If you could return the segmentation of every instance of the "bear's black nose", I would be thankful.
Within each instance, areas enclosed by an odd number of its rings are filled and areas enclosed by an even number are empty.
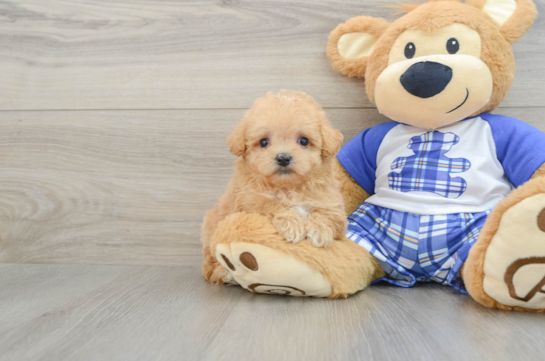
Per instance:
[[[427,62],[419,62],[412,65],[401,75],[400,80],[403,87],[412,95],[422,98],[428,98],[441,93],[448,84],[452,78],[452,69],[445,65],[435,62],[425,61]]]
[[[281,153],[276,156],[276,160],[279,165],[283,167],[285,167],[289,165],[292,158],[289,154],[283,153]]]

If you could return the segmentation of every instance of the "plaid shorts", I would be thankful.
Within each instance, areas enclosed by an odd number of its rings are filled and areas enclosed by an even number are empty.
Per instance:
[[[347,237],[362,246],[375,256],[386,272],[387,276],[374,282],[384,281],[403,287],[412,287],[417,281],[424,282],[437,282],[450,286],[463,293],[467,293],[460,272],[462,266],[468,255],[470,249],[477,240],[490,212],[445,214],[446,215],[418,215],[394,210],[367,203],[363,203],[348,219],[348,226]]]

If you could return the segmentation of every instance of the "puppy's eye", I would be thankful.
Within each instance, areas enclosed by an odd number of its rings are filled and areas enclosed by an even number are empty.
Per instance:
[[[308,146],[309,142],[308,138],[304,137],[300,137],[298,140],[298,143],[302,146],[306,146],[304,147]]]
[[[269,140],[268,138],[264,138],[260,140],[260,146],[263,148],[267,147],[269,144]]]
[[[459,43],[456,38],[451,38],[447,41],[446,48],[449,54],[454,54],[458,52],[459,48]]]
[[[414,57],[416,50],[414,43],[410,42],[406,45],[404,52],[406,58],[410,59]]]

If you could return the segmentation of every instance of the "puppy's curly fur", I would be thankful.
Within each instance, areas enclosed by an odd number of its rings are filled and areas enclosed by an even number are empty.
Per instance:
[[[239,212],[257,213],[269,217],[279,233],[289,242],[310,241],[317,247],[329,247],[334,240],[344,235],[346,228],[346,218],[340,187],[332,169],[334,157],[340,148],[343,138],[340,132],[332,128],[322,108],[309,96],[304,93],[284,90],[277,93],[269,93],[256,101],[228,138],[228,144],[232,153],[240,158],[235,163],[235,171],[225,194],[221,196],[216,206],[205,214],[201,235],[204,255],[203,272],[206,280],[219,283],[230,282],[227,272],[210,251],[210,239],[218,223],[232,213]],[[282,166],[278,159],[279,155],[290,158],[289,164]]]

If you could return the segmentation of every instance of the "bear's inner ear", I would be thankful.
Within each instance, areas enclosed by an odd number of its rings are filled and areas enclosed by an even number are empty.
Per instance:
[[[515,0],[487,0],[482,7],[482,11],[486,13],[491,17],[501,26],[512,16],[516,9],[516,4]]]
[[[373,46],[378,39],[369,33],[359,32],[354,33],[349,33],[342,35],[337,44],[338,53],[344,58],[349,59],[356,59],[368,56],[371,52]]]
[[[337,26],[330,34],[327,49],[327,53],[331,61],[334,68],[341,73],[349,76],[364,77],[366,69],[368,56],[370,55],[374,45],[390,24],[384,19],[365,16],[358,16],[347,21]]]
[[[537,13],[535,5],[531,0],[466,0],[466,4],[471,5],[480,9],[491,17],[500,27],[500,31],[507,41],[513,43],[519,40],[529,29],[533,23]]]

